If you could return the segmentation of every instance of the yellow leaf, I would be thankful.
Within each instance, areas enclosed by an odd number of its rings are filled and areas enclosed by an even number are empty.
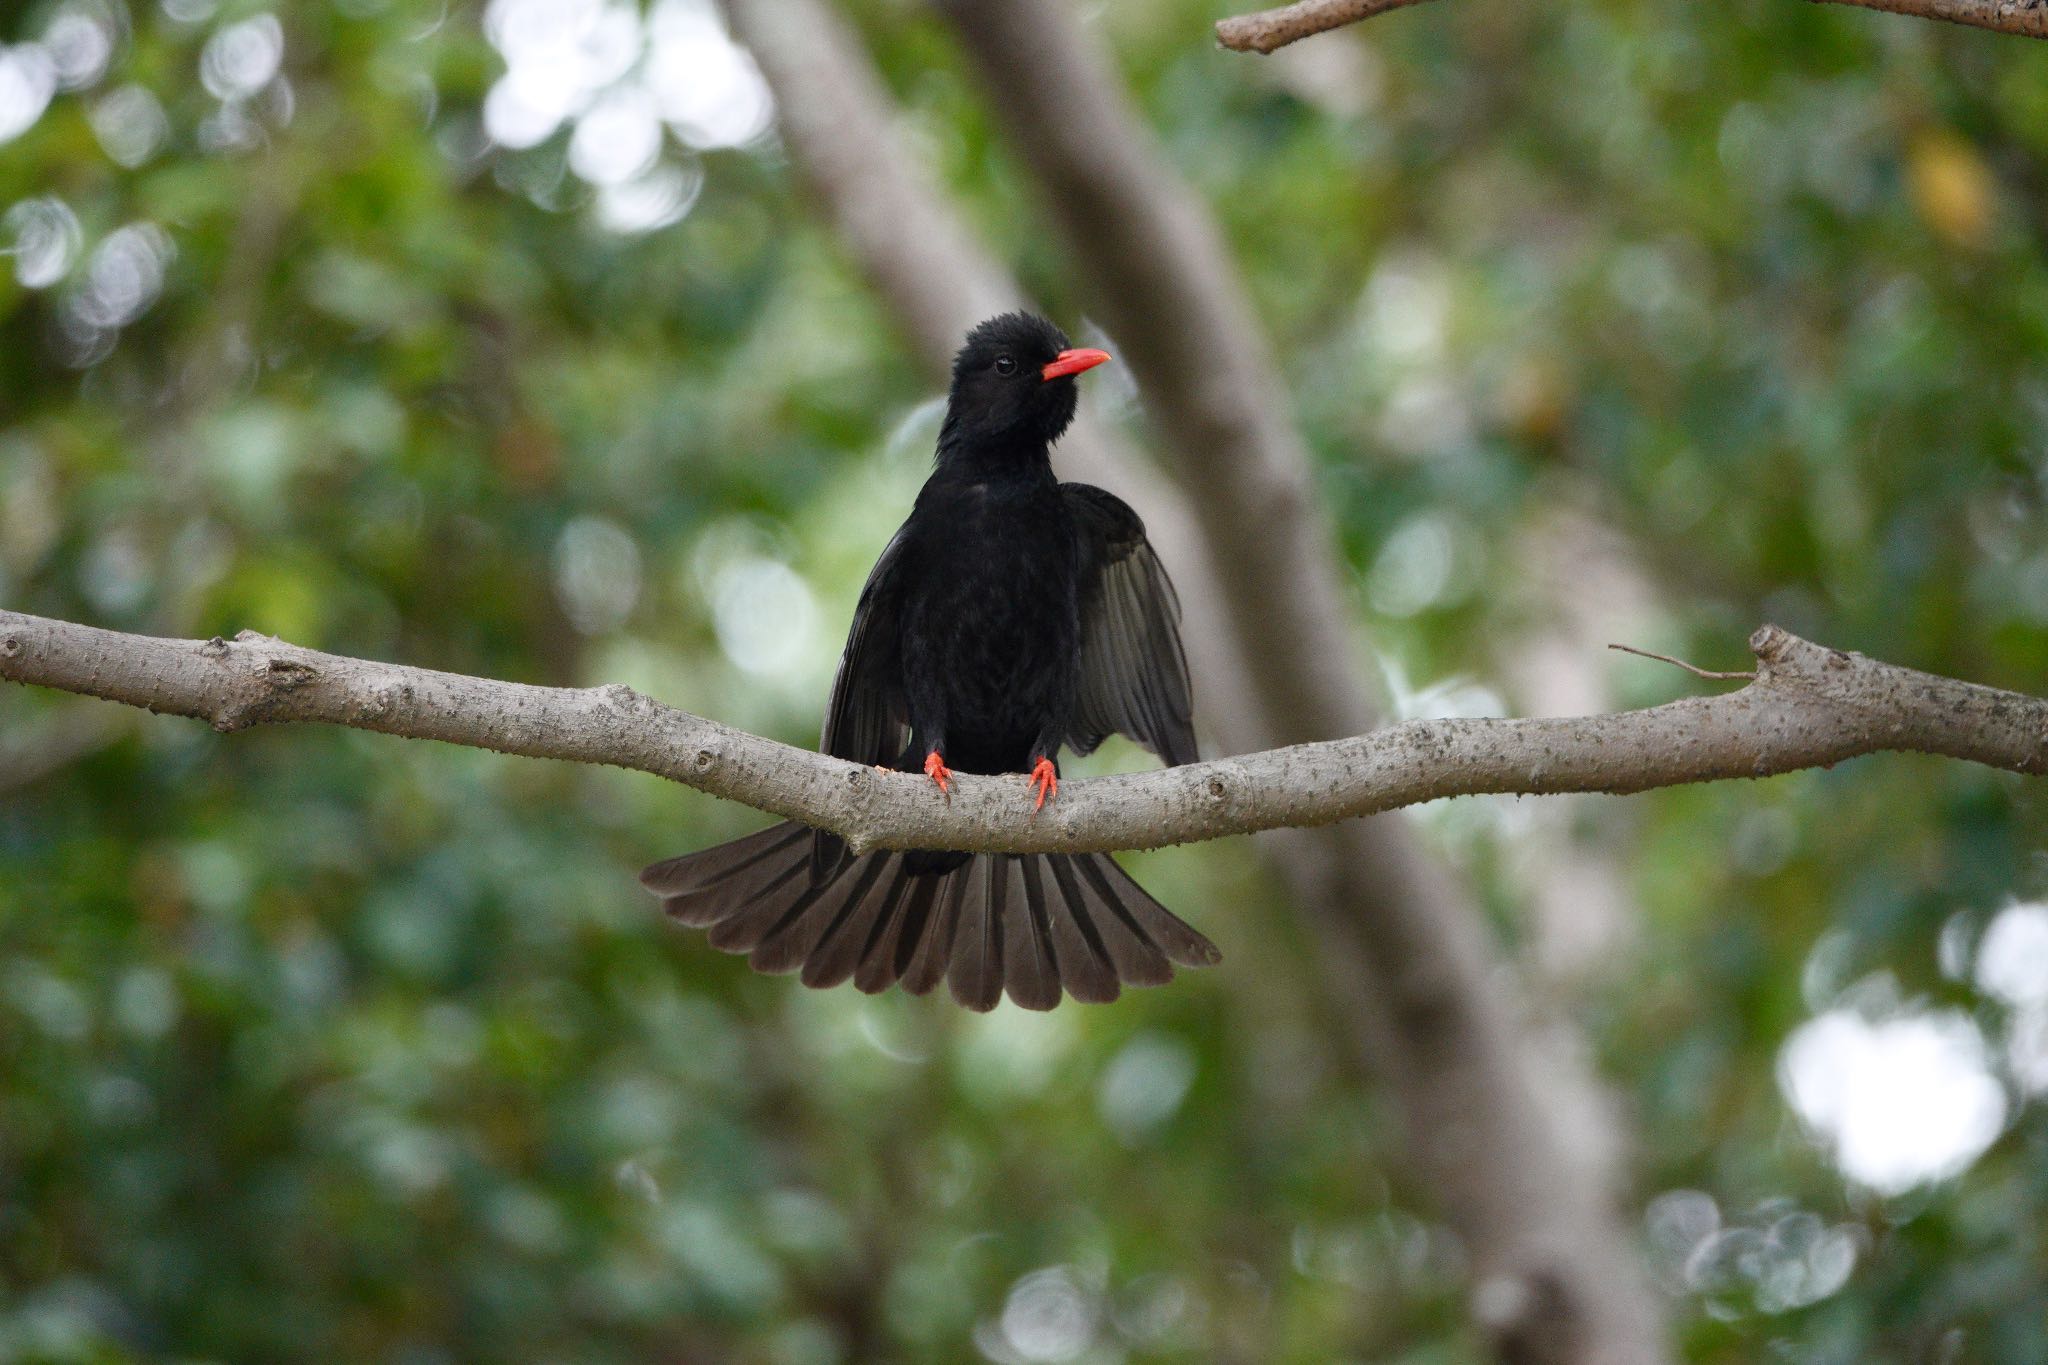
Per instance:
[[[1994,207],[1995,185],[1990,171],[1972,144],[1947,129],[1917,133],[1910,146],[1908,168],[1910,192],[1918,215],[1935,233],[1954,246],[1981,247],[1988,239]]]

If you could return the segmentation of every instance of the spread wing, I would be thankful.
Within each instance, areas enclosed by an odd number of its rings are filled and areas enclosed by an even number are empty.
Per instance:
[[[900,529],[881,554],[861,593],[828,704],[820,742],[820,751],[835,757],[873,765],[895,765],[909,740],[907,702],[903,692],[898,643],[900,613],[895,580],[902,560],[906,534]]]
[[[907,700],[903,692],[899,650],[900,596],[897,579],[904,558],[905,532],[900,528],[872,569],[859,598],[830,697],[820,740],[821,753],[869,765],[892,766],[900,759],[909,741]],[[831,876],[847,856],[843,839],[818,829],[812,832],[811,868],[814,882]]]
[[[1083,558],[1081,586],[1081,680],[1067,743],[1076,753],[1089,754],[1109,733],[1124,733],[1172,766],[1196,760],[1188,669],[1179,634],[1180,608],[1173,586],[1146,537],[1141,519],[1125,502],[1100,488],[1069,482],[1061,488],[1079,531]]]

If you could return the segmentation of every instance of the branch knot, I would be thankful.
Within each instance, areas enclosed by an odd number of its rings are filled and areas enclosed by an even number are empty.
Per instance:
[[[251,657],[241,679],[230,684],[229,697],[210,719],[211,727],[221,733],[232,733],[269,720],[292,691],[318,679],[320,670],[312,664],[280,653],[256,653]],[[215,637],[202,647],[202,652],[225,659],[232,658],[232,647]],[[240,645],[271,639],[248,630],[238,633],[235,644]]]

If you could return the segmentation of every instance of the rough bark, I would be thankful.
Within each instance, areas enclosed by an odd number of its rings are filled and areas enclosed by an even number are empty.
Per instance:
[[[1291,4],[1223,19],[1214,26],[1219,43],[1228,49],[1266,54],[1296,41],[1418,3],[1422,0],[1299,0]],[[2007,34],[2040,38],[2048,37],[2048,0],[1812,0],[1976,27]]]

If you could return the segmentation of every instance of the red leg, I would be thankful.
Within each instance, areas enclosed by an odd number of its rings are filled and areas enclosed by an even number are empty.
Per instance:
[[[929,753],[924,763],[924,771],[939,787],[942,793],[950,794],[949,783],[951,774],[939,752],[935,750]]]
[[[1056,770],[1051,760],[1045,757],[1039,757],[1035,763],[1030,775],[1030,785],[1037,793],[1034,810],[1041,809],[1048,797],[1056,796],[1058,788],[1058,779]]]

